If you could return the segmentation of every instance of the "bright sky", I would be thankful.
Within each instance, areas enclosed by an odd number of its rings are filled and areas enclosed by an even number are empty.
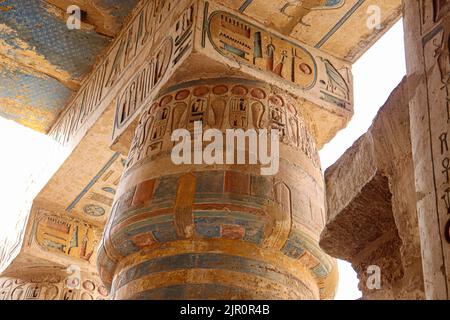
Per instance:
[[[401,20],[372,48],[354,65],[355,116],[346,129],[341,131],[332,142],[320,152],[324,170],[332,164],[352,145],[354,141],[367,131],[379,109],[384,103],[392,91],[398,84],[406,73],[405,69],[403,30]],[[24,195],[27,183],[32,172],[40,169],[51,149],[52,143],[48,137],[18,125],[14,122],[6,120],[0,117],[0,149],[3,155],[0,160],[0,235],[15,229],[14,213],[19,211],[24,204]],[[360,298],[361,294],[357,288],[358,282],[355,272],[347,262],[339,262],[340,280],[337,298],[342,300],[346,299],[351,300]]]

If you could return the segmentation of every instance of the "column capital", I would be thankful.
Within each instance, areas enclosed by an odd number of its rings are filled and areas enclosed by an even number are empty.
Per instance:
[[[299,102],[299,109],[310,120],[319,148],[328,141],[347,124],[353,113],[353,86],[350,64],[275,31],[239,13],[211,1],[192,1],[182,0],[174,7],[167,4],[157,6],[153,1],[145,1],[136,8],[133,17],[108,50],[103,59],[82,86],[49,134],[63,145],[74,148],[108,106],[115,103],[116,113],[112,143],[121,145],[120,138],[130,137],[126,132],[144,106],[156,96],[162,88],[174,85],[178,82],[210,77],[231,76],[249,77],[268,83],[294,96]],[[119,151],[125,148],[116,146]]]
[[[250,77],[267,83],[283,91],[287,92],[298,100],[299,111],[309,119],[314,128],[313,132],[320,147],[331,139],[337,131],[346,125],[353,113],[353,84],[350,64],[292,38],[281,34],[235,11],[220,5],[213,1],[196,1],[185,3],[186,9],[172,25],[167,25],[167,32],[160,32],[154,40],[155,49],[133,78],[117,94],[113,142],[118,150],[124,150],[123,145],[130,142],[121,143],[120,136],[130,137],[126,130],[146,103],[159,93],[159,89],[174,85],[180,81],[186,81],[204,78],[229,77]]]

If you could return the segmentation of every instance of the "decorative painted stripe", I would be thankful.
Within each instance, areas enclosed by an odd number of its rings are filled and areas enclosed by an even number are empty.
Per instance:
[[[137,237],[143,235],[151,235],[153,238],[155,243],[165,243],[175,241],[180,239],[177,235],[175,229],[172,216],[170,216],[170,220],[156,224],[151,222],[146,224],[145,222],[137,227],[124,230],[117,234],[114,234],[112,239],[115,249],[119,251],[123,255],[127,255],[131,254],[135,252],[136,247],[130,238]],[[127,245],[128,242],[131,245]]]
[[[194,218],[213,218],[222,219],[223,222],[228,222],[224,219],[237,220],[241,220],[249,222],[263,223],[260,215],[256,215],[251,211],[241,211],[242,207],[241,210],[227,211],[217,210],[219,211],[208,211],[198,210],[194,211]]]
[[[213,86],[218,85],[229,84],[234,86],[237,83],[248,86],[257,87],[255,88],[267,87],[267,84],[263,82],[257,80],[253,80],[241,78],[231,77],[221,77],[223,78],[206,79],[202,79],[194,80],[177,84],[161,91],[157,96],[156,100],[169,93],[174,92],[179,90],[202,85]],[[168,154],[170,155],[170,151]]]
[[[310,289],[305,286],[296,290],[278,284],[256,276],[220,270],[182,270],[158,275],[149,276],[131,283],[118,290],[115,295],[115,299],[168,299],[222,299],[238,299],[245,300],[256,299],[261,300],[315,298],[319,298]],[[187,283],[181,283],[177,282],[179,278],[189,279]],[[167,296],[167,292],[173,292],[171,288],[175,288],[176,294]],[[146,292],[153,292],[148,296]],[[213,287],[213,291],[208,290]]]
[[[223,238],[223,226],[233,225],[242,227],[244,232],[243,237],[238,239],[255,244],[261,244],[263,240],[265,223],[250,215],[236,212],[194,212],[195,231],[197,236],[208,239]],[[114,229],[112,236],[112,240],[114,247],[120,254],[125,256],[136,252],[138,249],[129,238],[145,234],[150,234],[153,236],[155,243],[163,243],[181,240],[180,236],[177,236],[173,222],[174,215],[163,215],[150,217],[141,216],[142,219],[126,225],[121,225],[121,229]],[[281,251],[285,255],[293,259],[299,259],[306,251],[313,255],[323,265],[325,270],[328,271],[332,269],[332,261],[324,254],[320,250],[316,242],[303,232],[296,230],[290,233],[289,237]],[[321,278],[324,273],[320,272],[315,275]]]
[[[309,284],[311,287],[304,286],[300,287],[290,287],[279,284],[257,276],[230,271],[218,270],[194,269],[196,270],[182,270],[160,274],[151,275],[129,283],[118,290],[113,295],[115,299],[130,299],[130,297],[134,297],[141,292],[163,289],[176,286],[186,286],[194,288],[199,285],[207,284],[238,288],[251,293],[247,296],[220,296],[217,298],[226,299],[260,299],[264,300],[279,299],[319,299],[319,291],[314,283]],[[190,295],[185,298],[189,299],[195,299],[195,292],[188,292]],[[209,300],[214,298],[208,297]]]
[[[140,215],[152,217],[153,216],[164,215],[169,213],[173,213],[173,201],[168,201],[164,203],[152,204],[148,207],[136,209],[124,210],[115,216],[112,225],[117,226],[124,223],[130,219],[134,219]]]
[[[327,276],[329,272],[328,271],[324,266],[320,264],[321,265],[319,265],[312,269],[313,274],[318,278],[323,278]]]
[[[116,218],[113,224],[112,233],[118,232],[121,229],[129,225],[139,221],[163,215],[172,214],[174,210],[170,203],[166,203],[167,208],[160,208],[160,206],[151,206],[147,208],[142,208],[135,210],[126,211]],[[193,211],[201,213],[205,211],[208,212],[223,212],[229,215],[235,212],[239,214],[243,214],[241,218],[250,214],[258,217],[258,222],[262,218],[266,217],[268,215],[261,209],[257,208],[253,208],[246,206],[241,206],[249,203],[241,203],[239,202],[235,204],[211,202],[207,204],[202,203],[193,205]]]
[[[328,33],[315,45],[315,48],[320,48],[338,31],[348,20],[365,2],[365,0],[358,0],[354,6],[344,15]]]
[[[79,202],[86,194],[95,184],[106,172],[120,156],[120,152],[116,152],[112,157],[105,165],[94,177],[83,190],[69,206],[66,210],[66,211],[70,213]]]
[[[213,300],[222,299],[225,297],[239,297],[244,299],[252,296],[250,290],[245,290],[241,288],[211,284],[192,284],[188,285],[176,285],[163,288],[153,289],[139,293],[131,297],[131,300],[185,300],[189,299],[208,300]]]
[[[225,239],[197,239],[193,240],[182,240],[170,243],[163,246],[156,246],[151,250],[143,251],[125,257],[117,266],[117,270],[121,270],[121,273],[131,269],[145,261],[170,256],[178,255],[182,253],[199,253],[199,254],[215,252],[221,252],[228,255],[243,257],[247,259],[263,260],[270,264],[279,266],[296,277],[303,280],[306,283],[316,283],[317,279],[312,275],[311,268],[317,265],[304,264],[299,260],[295,260],[290,258],[278,251],[268,250],[254,244],[248,242]]]
[[[191,269],[212,269],[225,270],[255,275],[282,284],[297,283],[298,286],[304,286],[302,280],[295,277],[291,274],[289,274],[270,264],[262,261],[236,256],[214,253],[189,253],[185,254],[157,258],[145,261],[119,274],[114,281],[114,286],[115,290],[119,289],[130,282],[147,276],[152,274],[169,272],[178,270]]]
[[[215,217],[213,212],[210,217],[195,215],[195,223],[196,235],[205,238],[232,238],[257,244],[261,244],[263,240],[265,222],[263,221],[235,219],[231,213],[229,217]]]
[[[243,195],[233,194],[223,194],[215,195],[201,194],[197,194],[195,198],[195,205],[202,204],[210,204],[229,205],[233,205],[242,206],[250,208],[256,208],[260,209],[264,208],[267,202],[260,201],[261,199],[256,197]]]
[[[112,233],[116,233],[130,225],[142,221],[150,219],[173,214],[173,208],[169,207],[169,208],[160,209],[156,210],[152,210],[152,208],[147,208],[133,211],[133,215],[127,213],[125,217],[116,222],[112,229]]]
[[[192,237],[195,228],[194,224],[193,211],[193,205],[195,197],[196,189],[196,176],[191,173],[189,173],[180,177],[178,184],[176,197],[174,209],[174,223],[177,234],[179,238],[183,238],[188,239]]]
[[[307,235],[305,233],[298,230],[293,230],[290,234],[288,239],[285,245],[282,250],[283,253],[289,257],[295,259],[299,259],[303,254],[306,251],[316,258],[325,268],[325,270],[330,271],[332,267],[332,260],[324,253],[321,250],[317,243]]]
[[[109,287],[111,286],[113,279],[113,274],[117,263],[109,257],[105,246],[100,246],[98,253],[97,262],[97,269],[100,277],[106,282],[105,284]]]
[[[194,218],[197,220],[208,219],[215,222],[226,223],[237,221],[242,221],[242,223],[251,223],[264,224],[264,221],[262,221],[260,216],[255,216],[246,212],[232,211],[234,212],[220,211],[207,212],[201,211],[194,211]],[[157,224],[166,222],[173,221],[173,215],[169,214],[159,215],[155,215],[152,213],[148,213],[128,220],[118,228],[113,228],[113,235],[121,232],[129,233],[135,230],[150,224]]]
[[[261,277],[254,275],[231,271],[223,270],[193,269],[185,269],[175,271],[150,275],[131,282],[117,290],[112,292],[112,296],[117,300],[129,299],[139,293],[145,291],[163,289],[167,287],[182,285],[192,286],[194,287],[199,284],[206,284],[226,286],[246,290],[250,290],[251,295],[244,299],[318,299],[320,290],[315,283],[309,283],[310,287],[303,284],[299,287],[297,283],[290,283],[286,285],[277,283]],[[236,299],[239,297],[226,297],[222,296],[222,299]],[[192,296],[185,298],[192,299]]]
[[[239,12],[243,13],[250,5],[253,1],[254,0],[245,0],[244,2],[239,9]]]

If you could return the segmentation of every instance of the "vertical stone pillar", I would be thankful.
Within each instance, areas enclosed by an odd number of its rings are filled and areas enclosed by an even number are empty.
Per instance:
[[[446,0],[404,1],[404,18],[409,88],[411,99],[410,105],[412,146],[415,169],[415,177],[422,252],[425,290],[428,299],[449,299],[450,277],[450,153],[449,145],[450,113],[450,66],[449,62],[450,20],[450,1]]]
[[[334,297],[337,281],[337,268],[334,260],[322,252],[318,244],[320,233],[325,223],[324,184],[314,138],[310,132],[309,123],[300,113],[301,108],[291,96],[262,82],[238,78],[222,78],[218,77],[180,83],[163,91],[142,112],[129,155],[128,164],[120,185],[99,252],[99,273],[104,282],[111,286],[112,299],[326,299]],[[175,144],[170,138],[173,131],[180,128],[188,130],[194,139],[194,122],[202,122],[203,130],[216,129],[215,136],[225,138],[226,129],[278,129],[280,133],[280,159],[278,172],[274,175],[263,175],[259,164],[208,164],[195,159],[198,164],[178,165],[172,162],[171,153]],[[200,143],[192,142],[193,147],[207,151],[209,142]],[[249,150],[249,145],[243,146],[236,142],[234,151]]]

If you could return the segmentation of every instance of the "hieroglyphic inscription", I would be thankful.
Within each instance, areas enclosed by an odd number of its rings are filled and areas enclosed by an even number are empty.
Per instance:
[[[450,154],[449,149],[449,132],[450,126],[448,104],[447,84],[449,66],[448,57],[448,44],[450,16],[448,10],[448,0],[404,1],[405,26],[408,75],[412,81],[408,81],[410,97],[411,138],[415,173],[415,180],[417,195],[417,207],[419,223],[424,275],[424,287],[427,299],[450,299],[450,239],[449,235],[450,217],[448,203]]]
[[[52,129],[50,135],[58,142],[63,145],[69,144],[71,140],[89,120],[91,115],[104,103],[105,99],[111,95],[119,80],[123,82],[122,77],[139,55],[151,46],[159,43],[154,43],[159,29],[175,10],[176,6],[173,1],[149,0],[143,4],[134,17],[118,38],[104,59],[83,86],[60,119]],[[175,50],[175,58],[170,61],[172,53],[167,51],[167,41],[162,45],[157,53],[150,57],[151,62],[145,65],[150,69],[141,72],[141,77],[135,81],[127,94],[130,102],[126,107],[125,114],[134,110],[133,99],[137,105],[142,97],[149,94],[145,90],[154,87],[164,74],[169,66],[177,63],[189,48],[190,34],[185,32],[191,27],[191,20],[184,14],[175,27],[174,45],[171,49]],[[143,96],[137,97],[139,90]],[[189,13],[194,14],[191,7]]]
[[[193,24],[194,6],[191,6],[183,13],[173,28],[173,33],[166,38],[160,47],[149,60],[140,70],[125,88],[120,92],[117,100],[114,138],[116,135],[117,131],[124,127],[142,106],[153,97],[157,92],[156,88],[167,73],[169,69],[174,68],[181,60],[192,46]]]
[[[243,66],[248,67],[253,70],[242,70],[254,74],[255,70],[265,76],[271,76],[267,79],[278,79],[277,83],[282,82],[295,93],[300,91],[314,99],[319,99],[328,104],[347,110],[352,111],[352,84],[351,67],[344,62],[340,62],[328,56],[324,57],[322,52],[319,53],[316,49],[296,43],[295,40],[278,35],[274,32],[262,27],[258,27],[256,23],[251,22],[245,17],[241,17],[225,10],[211,2],[212,13],[209,13],[210,5],[207,1],[204,8],[204,15],[202,43],[202,47],[206,47],[206,38],[210,38],[209,45],[224,57]]]
[[[293,83],[304,89],[311,89],[315,84],[317,77],[317,67],[313,56],[304,48],[299,45],[289,42],[264,30],[257,27],[229,13],[221,11],[216,11],[211,14],[208,21],[209,27],[208,32],[209,38],[214,48],[223,55],[225,56],[256,68],[260,70],[269,72],[285,80]]]
[[[95,252],[98,241],[99,232],[91,225],[75,219],[60,217],[44,211],[39,211],[34,221],[28,244],[30,247],[33,243],[37,243],[39,247],[47,251],[64,255],[68,257],[77,258],[93,263],[94,261],[93,256]]]
[[[50,134],[55,140],[61,144],[67,144],[83,125],[87,122],[89,118],[97,109],[103,100],[110,92],[122,75],[136,57],[147,45],[151,44],[153,38],[155,27],[155,18],[154,20],[155,8],[154,1],[150,0],[144,4],[140,10],[118,38],[105,58],[93,73],[68,107],[66,112],[52,129]]]
[[[156,156],[163,151],[170,151],[173,146],[170,136],[173,130],[183,128],[192,132],[194,128],[194,122],[201,121],[204,127],[214,128],[224,131],[228,128],[245,129],[254,128],[252,129],[270,128],[280,130],[280,136],[281,142],[301,150],[318,168],[319,164],[315,140],[306,125],[300,118],[293,102],[274,93],[270,89],[248,84],[244,81],[240,84],[234,80],[233,84],[225,82],[208,85],[207,83],[190,86],[186,85],[181,85],[153,102],[143,111],[132,143],[126,168],[129,169],[142,160]]]
[[[65,270],[56,269],[52,273],[46,270],[49,274],[33,274],[25,276],[26,280],[17,278],[10,278],[6,277],[0,278],[0,301],[9,300],[105,300],[109,297],[106,287],[97,280],[86,279],[82,276],[83,279],[79,289],[69,289],[67,286],[68,277],[63,276]]]
[[[450,37],[450,29],[449,12],[450,2],[446,0],[434,0],[432,8],[433,10],[432,21],[436,23],[435,27],[424,37],[424,44],[425,62],[427,73],[427,80],[429,96],[429,104],[431,119],[433,124],[430,128],[432,141],[432,148],[437,204],[438,215],[440,224],[440,229],[444,228],[442,239],[450,245],[450,151],[449,147],[450,121],[450,53],[449,49]]]

